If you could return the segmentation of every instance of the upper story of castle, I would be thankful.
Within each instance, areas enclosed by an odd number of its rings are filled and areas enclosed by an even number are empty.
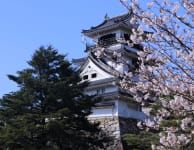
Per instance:
[[[107,47],[118,43],[117,39],[123,38],[127,40],[129,40],[129,33],[131,29],[136,27],[136,25],[132,25],[130,22],[131,17],[132,13],[128,13],[126,14],[121,15],[111,18],[106,17],[104,21],[100,24],[87,30],[83,30],[82,33],[86,36],[92,39],[97,43],[94,44],[97,44],[102,47]]]
[[[123,40],[130,41],[131,43],[130,36],[132,32],[132,29],[136,28],[139,26],[136,24],[131,24],[130,21],[133,15],[132,11],[125,14],[120,15],[112,18],[106,17],[103,22],[98,25],[94,27],[92,26],[90,29],[84,30],[81,32],[87,37],[88,37],[93,40],[93,43],[91,43],[87,46],[93,46],[97,45],[105,48],[119,44],[122,44],[118,41],[122,39]],[[139,45],[134,45],[133,48],[134,48],[133,50],[137,49],[141,49],[141,46]]]
[[[94,81],[113,77],[117,77],[124,73],[129,71],[133,69],[137,66],[137,52],[142,49],[142,45],[137,45],[129,46],[126,42],[131,42],[130,37],[133,28],[138,28],[137,24],[131,24],[130,21],[133,14],[132,11],[128,13],[124,14],[111,18],[106,17],[103,22],[96,26],[86,30],[82,31],[83,35],[90,39],[91,39],[92,43],[86,43],[86,50],[85,50],[88,54],[87,58],[75,59],[73,61],[76,65],[80,67],[81,75],[82,79],[85,80]],[[123,43],[122,41],[128,41]]]
[[[101,96],[106,103],[102,102],[93,111],[94,113],[90,116],[106,116],[111,115],[136,118],[141,119],[141,113],[139,112],[140,108],[137,104],[133,102],[131,93],[130,93],[116,84],[121,80],[122,76],[125,72],[129,72],[137,67],[138,67],[137,62],[138,62],[137,55],[138,51],[142,50],[142,45],[127,45],[129,44],[126,42],[131,42],[130,37],[132,33],[132,29],[136,28],[139,26],[130,23],[131,18],[133,14],[130,12],[128,13],[111,18],[107,18],[100,24],[87,30],[83,30],[82,32],[85,36],[93,41],[93,43],[86,43],[86,47],[87,57],[73,60],[73,63],[78,66],[80,71],[80,75],[83,81],[89,81],[90,85],[86,88],[85,93],[89,95],[96,95]],[[120,41],[128,41],[124,42]]]

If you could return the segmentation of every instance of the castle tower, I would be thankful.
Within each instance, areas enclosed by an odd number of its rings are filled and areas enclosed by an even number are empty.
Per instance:
[[[130,47],[126,44],[118,42],[118,39],[122,39],[129,40],[130,34],[132,32],[132,28],[136,28],[136,25],[130,24],[131,13],[126,14],[111,18],[106,17],[104,21],[100,24],[87,30],[83,30],[82,32],[85,36],[96,42],[90,44],[86,44],[87,58],[75,59],[74,58],[73,63],[79,66],[81,76],[83,81],[87,80],[90,83],[88,88],[85,90],[86,94],[99,96],[103,98],[103,101],[98,104],[94,109],[93,107],[93,112],[88,118],[92,121],[101,121],[101,126],[109,135],[114,137],[115,140],[113,145],[107,149],[123,150],[123,146],[121,140],[121,136],[129,130],[130,130],[130,123],[126,121],[129,118],[133,118],[138,120],[142,120],[146,118],[146,115],[141,111],[141,107],[136,103],[134,101],[132,95],[123,89],[117,86],[118,77],[125,72],[132,70],[137,60],[137,52],[143,48],[139,45],[135,45],[132,47]],[[127,63],[124,64],[119,61],[118,57],[123,58],[121,59]]]

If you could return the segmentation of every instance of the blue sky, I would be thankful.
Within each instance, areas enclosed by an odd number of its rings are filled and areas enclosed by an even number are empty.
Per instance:
[[[0,60],[0,97],[5,94],[17,89],[17,85],[11,81],[7,79],[7,74],[16,74],[17,71],[24,69],[28,67],[26,61],[30,60],[32,55],[36,49],[43,45],[46,46],[51,44],[62,54],[68,54],[68,59],[70,60],[73,58],[79,58],[85,56],[84,51],[85,45],[81,41],[81,33],[82,29],[88,29],[92,26],[95,26],[102,22],[106,13],[111,17],[114,16],[125,13],[127,11],[119,2],[119,0],[54,0],[2,0],[0,3],[0,53],[1,51]]]

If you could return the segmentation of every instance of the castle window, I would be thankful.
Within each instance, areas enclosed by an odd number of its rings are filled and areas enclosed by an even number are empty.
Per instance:
[[[88,79],[88,75],[84,75],[83,78],[83,80],[87,80]]]
[[[95,74],[94,72],[92,75],[91,73],[91,78],[96,78],[97,76],[96,72]]]
[[[113,44],[117,43],[116,38],[116,34],[114,33],[110,33],[112,34],[108,34],[103,36],[99,38],[99,40],[98,44],[102,46],[106,46],[104,47],[109,46]]]

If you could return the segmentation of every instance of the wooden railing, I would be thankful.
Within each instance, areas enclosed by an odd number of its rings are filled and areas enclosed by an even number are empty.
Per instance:
[[[98,45],[102,47],[106,47],[111,45],[114,44],[118,43],[116,39],[117,38],[105,38],[107,39],[100,40],[98,41]]]

